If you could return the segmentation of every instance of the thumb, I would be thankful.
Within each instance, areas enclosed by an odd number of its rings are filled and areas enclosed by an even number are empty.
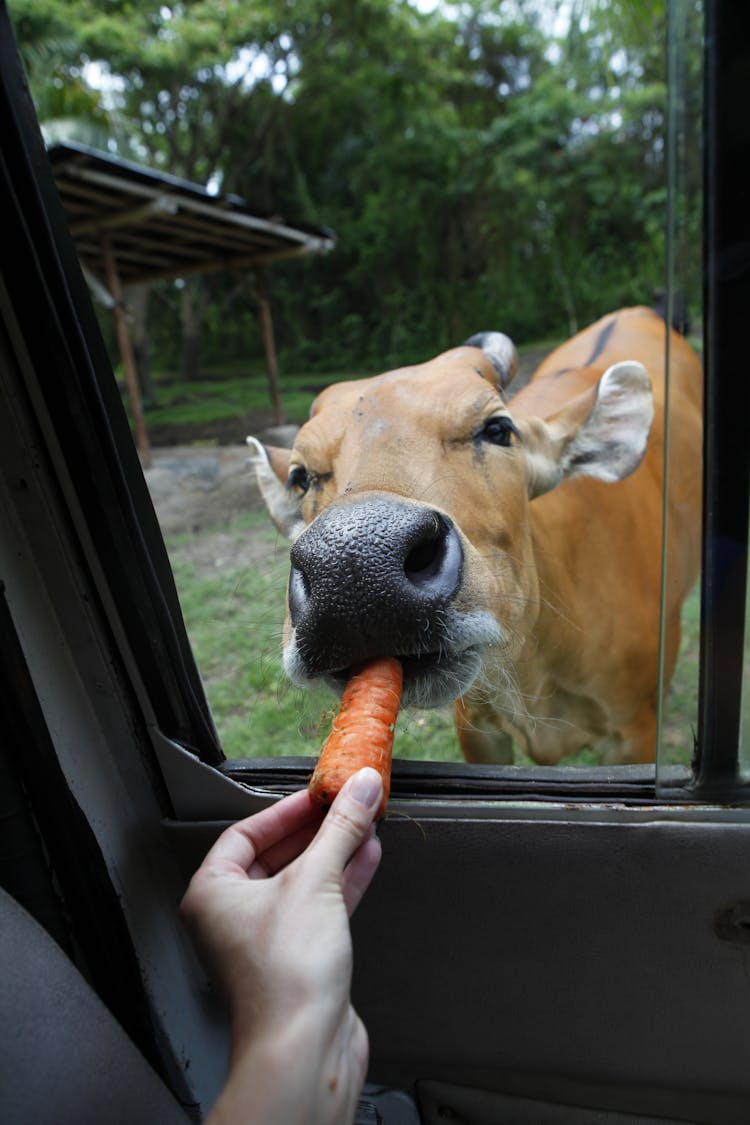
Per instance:
[[[381,802],[383,790],[382,778],[376,769],[365,767],[353,775],[342,788],[333,803],[308,851],[316,856],[315,863],[323,868],[324,874],[340,876],[348,862],[368,834]]]

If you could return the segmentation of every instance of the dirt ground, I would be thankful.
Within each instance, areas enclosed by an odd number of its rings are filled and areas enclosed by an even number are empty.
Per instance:
[[[156,448],[152,450],[152,465],[144,473],[159,521],[165,536],[201,533],[196,545],[201,552],[220,553],[222,537],[229,538],[221,531],[234,517],[249,510],[260,510],[261,506],[254,474],[249,463],[249,451],[245,445],[212,447],[198,445]],[[209,540],[214,537],[218,540],[214,547]],[[205,535],[211,529],[215,536]]]
[[[250,528],[244,531],[242,537],[228,534],[226,528],[235,517],[250,512],[265,512],[250,462],[250,454],[246,444],[211,445],[202,440],[194,444],[151,448],[151,465],[144,474],[162,531],[167,539],[176,536],[195,538],[181,544],[180,553],[204,569],[220,569],[234,565],[241,551],[243,563],[265,556],[269,550],[267,537],[258,535]],[[269,445],[291,446],[297,426],[263,428],[259,425],[248,430]]]

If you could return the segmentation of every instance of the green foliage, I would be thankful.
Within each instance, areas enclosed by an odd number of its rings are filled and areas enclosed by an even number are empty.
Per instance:
[[[269,0],[249,5],[237,0],[106,0],[12,0],[11,7],[41,113],[52,113],[55,96],[83,91],[91,101],[77,103],[77,112],[117,123],[117,145],[158,168],[244,196],[259,209],[328,225],[338,233],[337,249],[323,259],[277,265],[269,276],[282,369],[376,369],[426,357],[482,328],[499,327],[521,340],[564,334],[621,303],[650,302],[654,288],[664,283],[665,155],[665,0],[575,0],[563,32],[555,0],[467,0],[426,13],[404,0]],[[247,290],[220,274],[207,280],[202,361],[263,355]],[[150,313],[156,363],[176,364],[186,302],[174,288],[162,285]],[[693,179],[680,218],[684,230],[696,231],[701,201]],[[85,86],[92,60],[108,78],[97,90]]]
[[[91,142],[106,145],[110,129],[109,119],[97,93],[87,83],[82,72],[81,43],[67,17],[68,9],[64,0],[14,0],[11,10],[21,55],[25,66],[38,114],[47,134],[72,136],[76,133],[75,122]]]

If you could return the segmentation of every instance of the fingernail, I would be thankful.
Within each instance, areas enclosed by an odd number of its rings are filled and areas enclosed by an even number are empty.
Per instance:
[[[382,780],[380,775],[373,767],[365,767],[356,773],[353,777],[350,784],[350,794],[356,801],[368,809],[373,807],[380,801],[382,794]]]

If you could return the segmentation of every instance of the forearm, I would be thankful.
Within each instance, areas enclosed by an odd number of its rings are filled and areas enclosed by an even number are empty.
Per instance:
[[[276,1035],[259,1037],[235,1044],[226,1083],[205,1125],[351,1125],[362,1083],[351,1089],[342,1088],[351,1080],[351,1068],[339,1066],[342,1044],[325,1042],[320,1027],[309,1026],[301,1019],[296,1026]],[[362,1059],[362,1076],[366,1064]]]

